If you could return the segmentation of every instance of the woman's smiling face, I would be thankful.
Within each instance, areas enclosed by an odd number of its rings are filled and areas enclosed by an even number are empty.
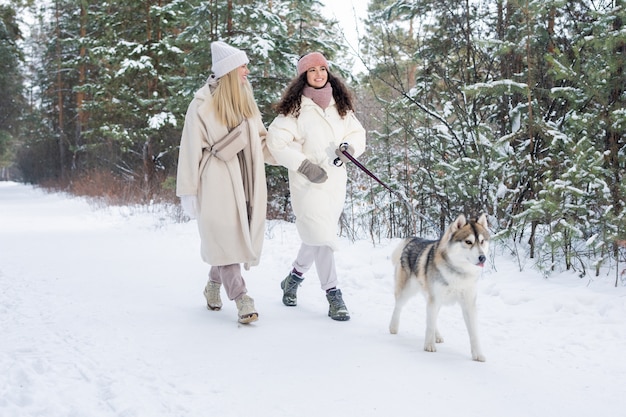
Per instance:
[[[328,74],[327,70],[325,66],[315,66],[308,69],[306,73],[307,75],[307,82],[311,87],[316,88],[321,88],[325,86],[328,79]]]
[[[238,67],[238,74],[240,78],[241,83],[244,84],[246,81],[247,83],[247,76],[250,72],[247,66],[247,64],[241,65],[243,66]]]

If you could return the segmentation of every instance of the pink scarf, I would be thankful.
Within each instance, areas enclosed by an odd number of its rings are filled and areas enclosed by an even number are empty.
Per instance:
[[[323,88],[316,89],[308,85],[304,87],[303,92],[304,96],[309,98],[315,102],[320,107],[325,110],[328,106],[332,98],[332,88],[329,82]]]

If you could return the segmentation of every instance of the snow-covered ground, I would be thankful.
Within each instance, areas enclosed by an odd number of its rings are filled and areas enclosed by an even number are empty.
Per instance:
[[[353,319],[339,323],[327,318],[327,303],[312,270],[300,289],[297,308],[282,306],[279,282],[286,275],[299,244],[294,226],[283,222],[269,222],[261,265],[244,274],[261,319],[252,325],[237,325],[235,304],[227,300],[221,312],[207,311],[202,293],[209,267],[201,262],[195,222],[175,224],[166,216],[130,208],[92,208],[85,200],[41,191],[26,185],[0,182],[0,416],[91,417],[193,417],[198,416],[245,417],[393,416],[398,415],[509,417],[564,416],[570,417],[613,416],[626,414],[626,286],[614,287],[615,271],[589,281],[565,273],[545,279],[531,269],[520,273],[506,255],[496,253],[479,282],[479,330],[487,363],[473,362],[459,306],[444,307],[438,324],[446,340],[434,354],[423,351],[424,301],[418,297],[404,309],[399,335],[390,335],[387,328],[393,306],[392,273],[389,257],[396,240],[374,246],[370,241],[343,241],[337,257],[341,288]]]

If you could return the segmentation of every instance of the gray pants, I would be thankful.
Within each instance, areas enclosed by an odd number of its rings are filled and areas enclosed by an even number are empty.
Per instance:
[[[304,273],[308,271],[315,262],[315,265],[322,289],[325,291],[338,285],[338,283],[333,249],[329,246],[313,246],[302,243],[296,259],[292,266],[299,272]]]
[[[231,264],[233,265],[213,266],[212,265],[209,273],[209,280],[223,285],[227,295],[230,300],[234,300],[247,292],[246,285],[241,273],[241,268],[240,264]]]

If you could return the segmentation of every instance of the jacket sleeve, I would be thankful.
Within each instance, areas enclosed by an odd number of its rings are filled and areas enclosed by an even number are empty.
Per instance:
[[[194,99],[190,104],[186,114],[179,150],[177,172],[176,195],[198,195],[199,169],[203,154],[202,144],[207,141],[202,139],[206,134],[206,129],[203,128],[202,122],[198,114],[198,100]]]
[[[260,115],[256,119],[257,128],[261,142],[264,160],[265,163],[271,165],[277,165],[277,163],[272,155],[269,150],[267,144],[267,130],[264,125]]]
[[[345,117],[346,129],[346,134],[342,141],[351,145],[354,149],[354,157],[358,157],[365,151],[366,143],[366,131],[356,117],[352,111]]]
[[[301,150],[301,145],[296,142],[298,134],[297,119],[290,116],[278,115],[270,125],[268,129],[267,140],[267,147],[278,164],[284,166],[288,169],[296,172],[306,157]]]

